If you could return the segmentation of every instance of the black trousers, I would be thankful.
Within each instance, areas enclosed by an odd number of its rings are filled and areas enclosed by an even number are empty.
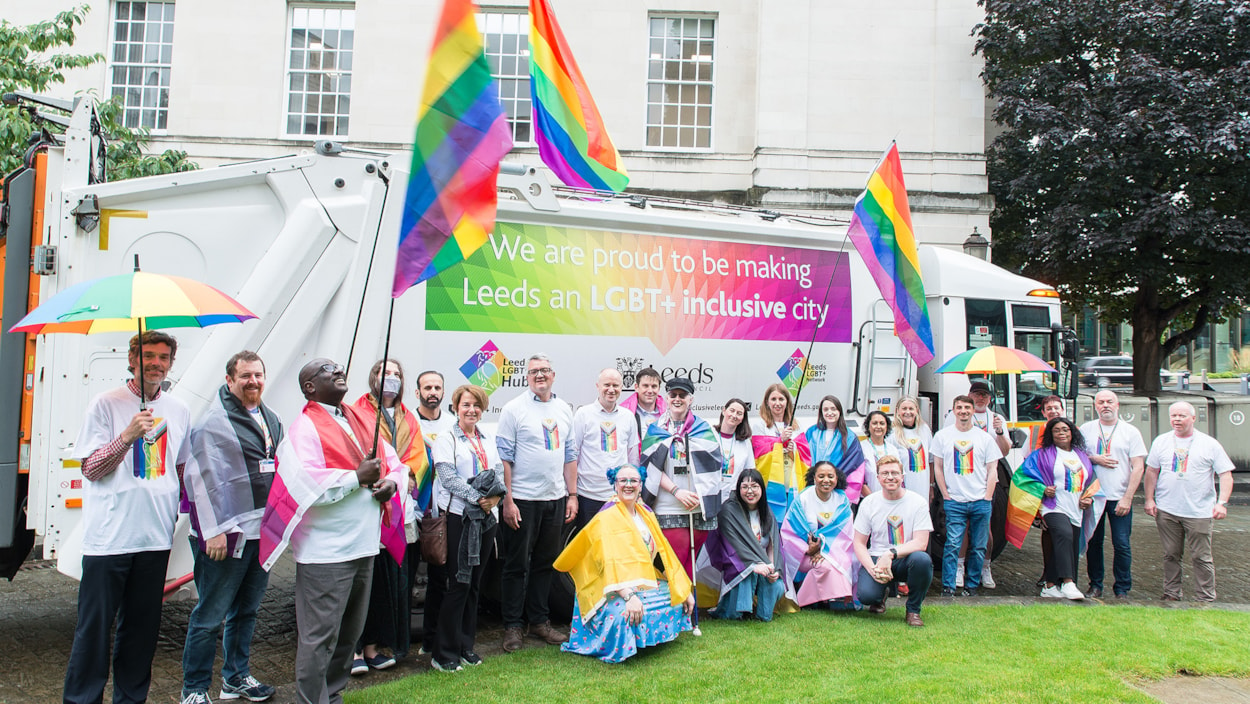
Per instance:
[[[578,513],[575,519],[575,527],[579,531],[587,525],[590,521],[603,507],[606,501],[598,501],[579,496],[578,503]]]
[[[552,564],[562,548],[561,529],[563,525],[567,498],[543,501],[515,500],[521,519],[519,528],[515,531],[504,522],[500,528],[500,549],[503,562],[501,584],[501,608],[505,628],[523,627],[526,622],[536,625],[549,621],[549,596],[554,573]],[[454,573],[448,570],[448,584]],[[449,555],[452,544],[449,539]]]
[[[454,514],[447,514],[447,561],[444,569],[447,576],[446,589],[438,612],[437,644],[432,656],[442,662],[459,662],[461,654],[473,650],[476,637],[479,593],[488,551],[494,542],[497,526],[493,526],[482,534],[482,560],[473,569],[468,583],[461,583],[455,577],[460,561],[459,546],[464,524],[462,516]]]
[[[1065,580],[1075,580],[1078,561],[1078,553],[1081,528],[1072,524],[1067,516],[1061,513],[1054,512],[1043,515],[1053,547],[1051,559],[1044,565],[1044,578],[1047,583],[1059,584]]]
[[[146,701],[151,680],[151,667],[158,638],[163,601],[164,584],[170,550],[102,556],[84,556],[78,600],[78,620],[65,677],[63,699],[66,704],[95,704],[101,702],[109,673],[111,655],[114,685],[113,702],[117,704]],[[109,642],[110,631],[116,618],[117,628],[113,644]]]

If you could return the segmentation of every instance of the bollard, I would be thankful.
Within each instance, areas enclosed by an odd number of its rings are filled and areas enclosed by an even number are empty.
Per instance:
[[[1250,395],[1250,374],[1243,374],[1240,376],[1241,382],[1241,386],[1240,391],[1241,395]]]
[[[1175,390],[1176,392],[1187,391],[1189,388],[1189,378],[1190,372],[1186,371],[1178,372]]]

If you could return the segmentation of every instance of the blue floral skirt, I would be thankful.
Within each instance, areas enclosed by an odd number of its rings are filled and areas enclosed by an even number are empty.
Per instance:
[[[619,663],[636,654],[638,649],[674,640],[680,632],[691,630],[691,621],[680,603],[673,607],[667,581],[660,581],[656,589],[641,590],[636,592],[642,601],[644,610],[642,621],[636,625],[630,625],[625,615],[626,603],[617,595],[612,593],[588,623],[582,621],[579,608],[575,604],[569,640],[561,646],[562,651],[597,657],[606,663]]]

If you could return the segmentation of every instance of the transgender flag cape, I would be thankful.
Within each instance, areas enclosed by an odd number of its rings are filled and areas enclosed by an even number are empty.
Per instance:
[[[306,512],[327,489],[337,483],[345,472],[354,472],[366,454],[319,403],[310,401],[291,425],[277,451],[277,473],[270,491],[261,526],[259,559],[264,569],[269,570],[289,543],[292,535]],[[403,499],[407,488],[407,470],[388,443],[378,444],[383,462],[383,478],[395,481],[400,490],[381,509],[381,541],[396,562],[402,562],[406,546]],[[354,414],[346,413],[346,417],[355,437],[372,440],[373,429],[362,424]]]
[[[783,521],[780,531],[785,563],[785,573],[792,576],[796,582],[804,581],[808,573],[801,568],[810,563],[805,559],[809,536],[814,535],[820,540],[820,554],[833,569],[836,579],[830,585],[835,593],[816,595],[821,599],[839,598],[855,594],[855,561],[853,545],[853,514],[850,502],[842,490],[836,490],[831,494],[838,506],[824,525],[819,527],[809,524],[802,502],[801,497],[792,504]],[[812,602],[804,598],[806,590],[800,589],[798,604],[802,606]],[[815,488],[811,487],[806,491],[815,492]]]
[[[1057,452],[1054,446],[1033,451],[1012,476],[1006,520],[1006,540],[1021,549],[1034,519],[1043,508],[1052,509],[1056,506],[1054,498],[1042,498],[1046,487],[1055,485],[1054,469]],[[1093,498],[1091,506],[1082,512],[1082,540],[1080,548],[1082,554],[1105,508],[1106,499],[1088,456],[1083,450],[1076,449],[1075,453],[1082,462],[1086,476],[1081,498]]]
[[[804,490],[806,473],[812,462],[811,451],[806,438],[802,435],[796,435],[793,439],[794,444],[793,465],[788,476],[785,467],[785,447],[778,436],[756,435],[751,438],[756,467],[765,481],[765,494],[773,515],[784,517],[800,491]]]

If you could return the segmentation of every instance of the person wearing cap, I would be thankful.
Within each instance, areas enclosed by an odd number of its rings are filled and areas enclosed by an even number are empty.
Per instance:
[[[648,469],[642,495],[645,503],[652,507],[665,537],[683,563],[688,577],[693,576],[694,560],[711,530],[716,530],[716,516],[720,508],[720,477],[723,459],[717,435],[708,423],[691,412],[695,387],[689,378],[675,377],[667,382],[668,411],[647,429],[642,441],[641,463]]]
[[[1006,420],[1004,416],[993,411],[990,407],[992,399],[991,387],[987,382],[979,380],[971,383],[969,389],[968,396],[972,398],[974,405],[972,420],[973,426],[989,433],[999,448],[1002,455],[1006,456],[1011,450],[1010,440],[1007,435]],[[955,414],[952,412],[947,414],[944,423],[945,428],[956,424]]]
[[[576,456],[572,444],[573,412],[569,404],[555,395],[552,389],[556,375],[550,358],[538,353],[527,358],[527,390],[505,404],[498,423],[496,440],[507,492],[502,502],[499,547],[502,560],[501,607],[504,624],[503,651],[512,652],[521,649],[525,619],[529,619],[528,635],[554,645],[567,642],[567,636],[553,628],[549,619],[548,599],[554,572],[552,564],[562,548],[561,530],[564,523],[573,522],[578,512]]]

